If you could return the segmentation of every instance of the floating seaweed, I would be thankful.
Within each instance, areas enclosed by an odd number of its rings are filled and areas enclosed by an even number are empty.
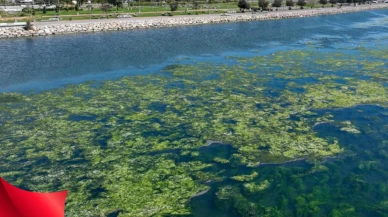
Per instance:
[[[310,216],[322,214],[329,216],[356,216],[363,212],[355,208],[358,204],[357,197],[370,199],[373,194],[379,195],[362,207],[378,216],[386,210],[386,197],[388,188],[384,182],[374,183],[376,179],[386,180],[387,139],[386,115],[362,119],[371,124],[364,125],[349,117],[338,119],[336,115],[343,108],[358,110],[357,105],[378,105],[383,111],[375,112],[382,115],[388,105],[388,95],[386,83],[387,73],[386,63],[388,50],[372,51],[360,50],[358,55],[351,55],[339,52],[321,52],[296,50],[278,52],[274,55],[237,58],[235,64],[224,64],[201,63],[190,65],[173,65],[165,67],[160,74],[128,76],[118,80],[106,81],[99,85],[88,83],[61,88],[36,94],[0,93],[0,175],[12,183],[37,191],[57,191],[63,189],[70,190],[66,210],[67,216],[149,216],[188,215],[192,212],[188,203],[191,198],[206,194],[213,185],[217,192],[213,198],[219,209],[227,209],[239,216]],[[350,148],[366,158],[379,160],[365,160],[356,164],[351,156],[323,162],[319,164],[308,163],[337,156]],[[354,167],[360,174],[346,174],[346,180],[337,165],[342,163]],[[309,162],[286,168],[285,163],[305,159]],[[344,195],[357,195],[344,201],[338,196],[338,192]],[[321,128],[329,129],[332,134],[322,135]],[[360,149],[369,143],[376,145],[365,150]],[[377,171],[378,175],[372,178],[368,171]],[[262,195],[270,189],[271,197],[266,198]],[[268,164],[276,167],[255,167]],[[353,188],[361,191],[350,193]]]

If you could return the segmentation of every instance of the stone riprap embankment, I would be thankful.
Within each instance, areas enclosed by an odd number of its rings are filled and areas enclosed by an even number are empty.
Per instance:
[[[265,13],[255,13],[257,14],[248,13],[234,14],[230,16],[213,15],[199,16],[186,16],[143,18],[131,18],[124,20],[106,20],[98,22],[91,22],[85,21],[81,23],[70,23],[72,22],[63,23],[59,22],[54,24],[44,25],[34,25],[31,30],[26,30],[22,27],[6,27],[0,28],[0,38],[30,37],[67,34],[92,32],[124,30],[139,29],[161,27],[168,27],[190,25],[195,25],[215,23],[236,22],[246,21],[267,20],[308,17],[311,16],[335,14],[377,9],[388,8],[388,4],[376,4],[374,5],[348,6],[340,8],[328,8],[282,11],[276,11]]]

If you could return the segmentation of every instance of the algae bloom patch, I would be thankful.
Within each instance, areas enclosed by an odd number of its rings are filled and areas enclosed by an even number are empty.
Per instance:
[[[354,216],[354,202],[339,206],[323,201],[325,191],[316,187],[313,193],[304,192],[305,184],[302,180],[314,174],[325,174],[333,167],[322,165],[333,157],[353,155],[350,151],[351,143],[343,136],[376,136],[378,130],[367,125],[362,126],[350,116],[338,120],[336,113],[345,109],[353,109],[361,105],[378,105],[382,109],[386,108],[388,100],[386,80],[387,74],[386,56],[379,55],[388,53],[387,49],[375,51],[365,49],[354,55],[341,52],[318,52],[313,50],[282,51],[266,56],[227,58],[236,60],[234,64],[199,63],[195,64],[175,64],[167,67],[157,74],[127,76],[121,79],[75,85],[35,94],[4,93],[0,95],[0,175],[13,183],[36,191],[69,190],[66,211],[66,216],[106,216],[114,212],[121,216],[169,216],[188,215],[192,212],[191,201],[210,193],[220,206],[235,212],[240,216],[278,216],[282,213],[330,213],[334,216]],[[280,178],[291,171],[286,169],[269,172],[259,166],[292,164],[306,159],[311,165],[293,172],[292,180],[284,180]],[[382,161],[365,162],[359,165],[360,170],[381,170],[381,163],[387,156],[383,144],[378,152]],[[355,175],[347,177],[349,185],[366,190],[366,181]],[[259,195],[267,198],[272,188],[278,204],[255,198]],[[301,192],[299,197],[293,189],[279,192],[273,188],[282,189],[288,182]],[[381,198],[376,205],[378,210],[386,211],[386,199]],[[331,133],[323,134],[317,128],[330,127]],[[319,210],[320,205],[330,207],[331,211]],[[387,185],[381,184],[382,192],[387,192]],[[379,121],[371,117],[368,121]],[[216,140],[217,144],[207,144]]]

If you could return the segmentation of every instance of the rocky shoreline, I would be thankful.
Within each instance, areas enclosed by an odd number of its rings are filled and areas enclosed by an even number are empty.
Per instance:
[[[213,15],[211,16],[202,16],[178,17],[180,16],[164,18],[156,17],[149,19],[137,19],[115,20],[109,20],[98,22],[70,23],[59,23],[44,25],[34,25],[31,30],[26,30],[22,27],[6,27],[0,28],[0,38],[32,37],[41,36],[96,32],[140,29],[168,27],[206,24],[249,21],[269,20],[307,17],[312,16],[325,15],[354,12],[366,10],[370,10],[388,8],[388,4],[377,4],[371,5],[348,6],[340,8],[329,7],[329,8],[310,9],[290,11],[276,11],[265,13],[258,13],[254,14],[248,13],[243,14],[241,13],[228,16]]]

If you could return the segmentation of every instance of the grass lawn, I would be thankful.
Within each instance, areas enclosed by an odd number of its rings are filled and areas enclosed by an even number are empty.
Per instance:
[[[45,15],[41,10],[35,10],[35,15],[33,16],[25,13],[1,14],[0,22],[13,22],[15,18],[19,21],[36,20],[36,21],[47,20],[51,17],[60,17],[61,20],[80,20],[91,19],[116,18],[118,14],[129,14],[134,15],[135,13],[137,17],[141,17],[160,16],[164,13],[170,12],[170,8],[168,4],[164,6],[160,5],[148,6],[137,5],[129,6],[125,4],[124,6],[120,8],[112,7],[108,13],[102,11],[100,5],[95,6],[91,11],[84,7],[79,11],[62,9],[58,12],[51,10],[46,11]],[[173,12],[174,15],[190,15],[216,13],[221,13],[232,10],[239,11],[239,9],[236,2],[231,2],[227,3],[201,4],[199,9],[193,9],[193,4],[180,4],[178,10]],[[257,1],[247,1],[251,3],[251,7],[258,7]],[[322,5],[317,3],[312,6],[315,8],[322,8]],[[279,8],[279,10],[288,10],[288,7],[284,6]],[[311,5],[308,4],[303,7],[306,9],[310,9]],[[324,8],[332,8],[331,4],[326,4]],[[299,6],[295,5],[292,9],[299,9]]]
[[[47,10],[45,15],[42,10],[35,10],[35,14],[34,16],[24,13],[5,14],[3,13],[1,17],[0,22],[13,22],[15,18],[19,21],[25,21],[35,19],[37,21],[43,20],[47,20],[51,17],[61,17],[61,20],[79,20],[105,18],[116,18],[118,14],[136,14],[137,17],[141,17],[160,16],[164,13],[171,12],[169,5],[164,6],[158,5],[160,6],[131,6],[123,5],[125,6],[120,8],[112,7],[108,13],[101,10],[100,6],[96,7],[92,10],[88,10],[88,8],[83,8],[79,11],[61,9],[58,13],[53,10]],[[192,4],[185,4],[179,5],[178,10],[173,12],[174,15],[189,15],[215,13],[222,13],[229,10],[233,10],[238,11],[237,3],[233,2],[227,3],[202,4],[199,9],[193,9]]]

